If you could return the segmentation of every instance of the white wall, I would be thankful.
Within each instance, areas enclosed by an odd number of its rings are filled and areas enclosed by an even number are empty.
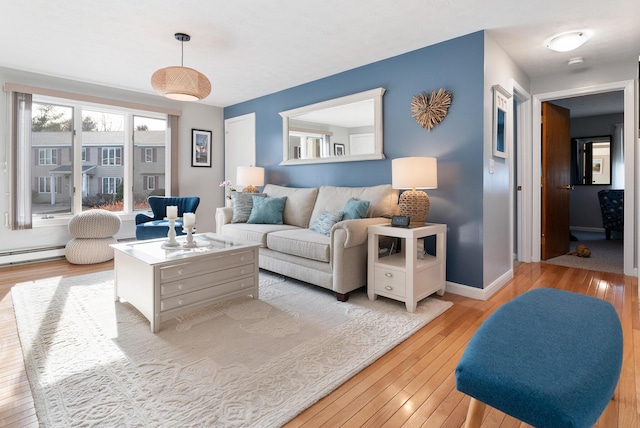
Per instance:
[[[485,73],[484,78],[484,126],[483,209],[483,288],[491,287],[496,281],[512,275],[513,255],[511,232],[513,203],[510,188],[510,164],[513,153],[512,144],[513,120],[513,94],[509,100],[507,131],[507,159],[492,156],[493,140],[493,93],[492,86],[498,84],[512,94],[514,80],[526,91],[529,87],[529,79],[498,44],[485,31],[484,56]],[[493,173],[489,172],[492,159],[494,164]]]
[[[223,161],[222,140],[223,133],[222,109],[198,103],[184,103],[170,100],[151,94],[140,93],[53,77],[0,67],[0,84],[10,83],[19,84],[136,103],[178,110],[182,110],[179,132],[179,195],[197,195],[201,197],[201,203],[198,209],[198,231],[215,230],[214,223],[215,208],[223,203],[223,194],[217,185],[222,177]],[[0,226],[0,252],[33,249],[64,245],[69,239],[67,223],[27,230],[13,231],[6,225],[4,219],[9,210],[10,190],[8,176],[8,162],[10,138],[9,113],[9,95],[3,91],[0,95],[0,117],[3,124],[0,136],[0,161],[4,167],[0,179],[0,187],[4,193],[0,201],[0,211],[2,215],[2,222]],[[213,168],[191,168],[191,128],[202,129],[211,129],[213,133]],[[135,235],[133,216],[123,217],[123,225],[117,238],[131,237]]]

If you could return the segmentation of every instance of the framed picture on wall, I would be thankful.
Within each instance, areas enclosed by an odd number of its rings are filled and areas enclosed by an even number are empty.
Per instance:
[[[344,156],[345,154],[345,146],[346,145],[337,143],[335,144],[334,145],[334,155],[337,156]]]
[[[504,158],[507,158],[507,129],[509,112],[508,111],[509,99],[512,95],[499,85],[494,85],[493,88],[494,93],[493,96],[493,156]]]
[[[598,159],[594,158],[592,162],[592,170],[593,174],[603,174],[603,159]]]
[[[212,163],[211,155],[212,131],[192,129],[192,167],[211,167]]]

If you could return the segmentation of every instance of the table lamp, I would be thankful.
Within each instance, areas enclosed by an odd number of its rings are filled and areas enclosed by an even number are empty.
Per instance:
[[[415,190],[418,189],[437,189],[437,162],[436,158],[430,157],[408,157],[392,159],[392,187],[395,189],[412,189],[404,191],[399,198],[400,215],[410,217],[410,224],[417,225],[417,224],[424,225],[429,212],[430,204],[429,198],[426,192]]]
[[[248,166],[239,166],[237,169],[237,176],[236,183],[239,185],[247,185],[241,192],[248,193],[259,193],[257,186],[264,186],[264,168],[260,167]]]

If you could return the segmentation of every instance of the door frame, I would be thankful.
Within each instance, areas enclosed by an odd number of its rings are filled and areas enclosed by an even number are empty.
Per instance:
[[[624,240],[624,275],[637,276],[637,269],[633,266],[638,260],[634,246],[637,224],[634,210],[635,202],[636,185],[635,181],[636,157],[635,149],[636,141],[634,126],[635,120],[634,100],[635,88],[633,80],[623,81],[533,95],[532,116],[531,163],[531,176],[525,177],[528,182],[525,186],[532,189],[539,188],[541,181],[541,104],[545,101],[623,90],[624,96],[624,129],[625,201],[624,216],[625,228],[623,236]],[[541,195],[539,191],[532,191],[530,202],[530,211],[532,215],[531,230],[531,241],[529,246],[531,257],[530,262],[540,262],[541,210]]]
[[[517,152],[517,159],[510,158],[510,194],[515,200],[515,204],[510,200],[511,210],[515,207],[516,213],[511,213],[510,218],[512,222],[517,218],[517,230],[513,230],[513,224],[511,229],[516,235],[516,253],[518,262],[531,262],[531,228],[526,226],[532,224],[532,213],[531,209],[532,187],[528,179],[531,175],[531,134],[531,94],[514,80],[512,80],[513,96],[513,101],[516,105],[516,137],[512,144],[518,144],[517,151],[511,149],[511,153]],[[517,166],[514,174],[514,161]],[[509,239],[513,243],[513,235]],[[516,189],[520,184],[521,190]],[[512,248],[511,255],[514,249]]]

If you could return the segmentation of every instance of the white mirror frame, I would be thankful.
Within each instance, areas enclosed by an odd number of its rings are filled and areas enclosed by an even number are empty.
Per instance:
[[[279,165],[293,165],[315,163],[326,163],[376,160],[385,159],[383,151],[382,97],[386,88],[378,88],[366,91],[297,108],[279,113],[283,119],[283,160]],[[343,156],[333,156],[324,158],[302,159],[289,159],[289,119],[312,111],[334,107],[366,100],[374,99],[374,153],[370,154],[366,154]]]

